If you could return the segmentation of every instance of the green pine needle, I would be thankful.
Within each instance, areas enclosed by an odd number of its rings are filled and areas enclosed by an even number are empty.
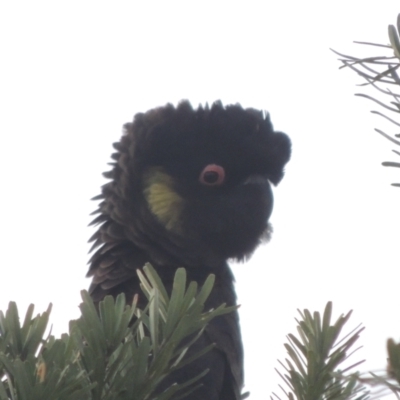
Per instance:
[[[367,82],[359,86],[370,86],[376,89],[385,96],[389,96],[391,101],[382,101],[370,95],[363,93],[356,93],[357,96],[363,97],[373,101],[388,111],[398,114],[400,111],[400,94],[395,93],[388,89],[381,89],[383,84],[385,88],[388,85],[400,86],[400,78],[397,71],[400,69],[400,40],[399,36],[400,30],[400,13],[397,18],[397,26],[391,25],[388,26],[388,34],[390,45],[386,45],[363,42],[355,42],[362,45],[376,46],[390,51],[389,55],[385,56],[378,56],[363,58],[359,58],[343,54],[333,50],[336,54],[340,56],[340,60],[343,64],[341,68],[347,67],[354,71]],[[381,135],[393,143],[400,146],[400,142],[395,139],[390,135],[376,129]],[[395,124],[393,125],[400,126],[399,122],[378,111],[372,111],[372,113],[379,115]],[[398,167],[399,163],[387,161],[382,164],[385,166],[394,167]],[[400,187],[400,183],[395,183],[391,186]],[[399,155],[399,152],[392,150],[397,154]],[[395,133],[394,137],[399,137]]]
[[[340,368],[341,364],[348,359],[350,350],[364,328],[358,327],[345,337],[340,340],[340,335],[344,326],[352,313],[340,316],[334,324],[331,323],[332,309],[332,303],[328,301],[322,319],[318,312],[311,313],[307,310],[299,311],[301,319],[297,321],[298,338],[292,334],[288,334],[288,343],[284,344],[290,359],[285,359],[286,365],[280,362],[285,372],[277,371],[288,388],[287,390],[281,387],[287,398],[301,400],[362,400],[367,398],[368,392],[358,384],[356,375],[344,376]],[[346,368],[346,372],[361,363],[361,361]],[[275,392],[271,398],[281,399]]]
[[[213,345],[187,358],[187,348],[196,341],[208,322],[215,317],[232,311],[236,308],[221,306],[214,310],[205,310],[204,305],[213,287],[214,277],[210,276],[200,288],[194,281],[186,285],[186,270],[177,269],[171,296],[169,296],[158,275],[149,264],[139,274],[144,292],[150,301],[144,311],[137,308],[137,297],[131,305],[127,304],[124,295],[120,295],[115,299],[109,296],[99,303],[98,310],[87,292],[82,290],[81,318],[70,322],[69,332],[58,339],[48,335],[44,337],[47,328],[51,307],[44,313],[33,318],[34,305],[30,305],[21,326],[16,304],[11,302],[5,314],[0,311],[0,400],[171,400],[177,400],[196,389],[199,379],[209,372],[205,370],[187,382],[172,385],[160,394],[155,394],[158,386],[172,372],[187,365],[210,350]]]

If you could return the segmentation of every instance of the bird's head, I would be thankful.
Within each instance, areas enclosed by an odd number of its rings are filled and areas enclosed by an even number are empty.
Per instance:
[[[290,140],[285,134],[274,131],[268,115],[253,109],[244,109],[239,105],[222,106],[219,101],[208,107],[193,109],[188,101],[183,101],[176,107],[169,105],[136,115],[133,122],[125,125],[125,132],[120,141],[114,145],[117,151],[113,156],[113,169],[105,175],[112,180],[103,187],[102,212],[121,228],[128,239],[150,255],[158,263],[174,263],[188,267],[207,264],[211,266],[229,258],[242,259],[250,255],[262,240],[269,237],[270,229],[269,219],[273,206],[272,184],[276,185],[283,178],[283,169],[290,157]]]

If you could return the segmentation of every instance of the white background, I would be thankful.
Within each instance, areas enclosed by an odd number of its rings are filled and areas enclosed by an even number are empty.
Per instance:
[[[135,113],[185,98],[195,105],[220,99],[226,104],[235,103],[268,110],[276,129],[287,132],[293,140],[293,156],[286,170],[286,176],[275,192],[276,203],[272,219],[275,232],[271,243],[258,250],[249,263],[235,266],[246,357],[246,388],[252,392],[252,399],[267,399],[272,391],[278,391],[277,360],[286,357],[283,345],[286,333],[295,332],[296,308],[322,311],[328,299],[333,301],[335,316],[354,309],[349,328],[361,322],[367,327],[359,343],[365,346],[354,359],[368,358],[363,370],[384,368],[386,364],[385,342],[388,337],[400,338],[399,287],[400,189],[389,186],[393,182],[400,182],[400,170],[381,167],[381,161],[399,161],[391,151],[394,146],[375,132],[374,127],[384,128],[389,133],[396,133],[395,128],[369,113],[376,105],[353,95],[362,80],[349,70],[338,70],[340,64],[329,48],[354,55],[378,55],[382,50],[352,44],[353,40],[387,43],[387,25],[395,22],[400,8],[397,1],[368,2],[364,1],[215,1],[139,1],[24,1],[2,2],[0,6],[0,67],[1,259],[0,309],[5,309],[9,300],[15,300],[23,311],[32,301],[41,312],[51,301],[54,305],[52,321],[56,335],[66,331],[68,321],[78,315],[79,291],[90,284],[85,278],[88,246],[90,213],[97,206],[88,199],[98,194],[112,149],[110,144],[119,139],[123,122],[130,121]]]

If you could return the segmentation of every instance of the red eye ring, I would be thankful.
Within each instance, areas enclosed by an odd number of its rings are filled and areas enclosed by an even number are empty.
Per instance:
[[[225,178],[225,172],[224,168],[218,165],[214,164],[209,164],[204,168],[200,174],[199,178],[199,182],[205,185],[210,186],[219,186],[224,182]]]

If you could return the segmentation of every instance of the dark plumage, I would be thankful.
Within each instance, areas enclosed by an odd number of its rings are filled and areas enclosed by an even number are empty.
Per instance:
[[[96,303],[109,294],[115,296],[122,292],[130,299],[140,291],[136,270],[148,262],[154,266],[169,291],[176,268],[183,266],[187,269],[188,279],[203,283],[209,273],[216,274],[216,284],[206,306],[213,309],[223,303],[236,304],[233,276],[227,263],[228,258],[242,260],[250,256],[259,243],[270,236],[269,218],[272,211],[273,200],[270,182],[276,185],[283,178],[283,169],[290,156],[290,140],[284,133],[274,132],[268,115],[253,109],[244,109],[239,105],[222,106],[218,101],[211,106],[194,110],[187,101],[182,101],[176,108],[170,104],[135,116],[134,121],[125,125],[125,132],[120,141],[114,145],[117,152],[113,154],[112,169],[104,175],[111,180],[102,187],[102,194],[96,197],[101,201],[93,224],[101,224],[92,239],[95,252],[90,262],[89,277],[93,277],[89,292]],[[243,384],[243,358],[238,316],[235,312],[214,319],[207,327],[202,337],[195,345],[195,350],[215,342],[216,348],[174,375],[177,381],[186,380],[207,368],[212,368],[202,381],[204,385],[187,399],[238,400]]]

